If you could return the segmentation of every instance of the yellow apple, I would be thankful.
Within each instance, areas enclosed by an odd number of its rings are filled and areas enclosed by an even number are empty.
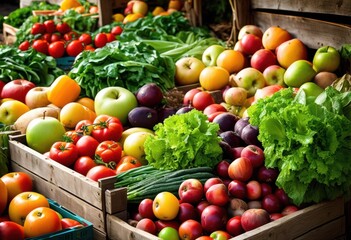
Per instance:
[[[146,132],[135,132],[126,137],[123,144],[123,148],[125,155],[133,156],[134,157],[138,159],[143,165],[147,164],[147,160],[145,158],[144,143],[146,139],[148,136],[153,134],[154,133]]]
[[[148,6],[146,2],[142,1],[134,1],[134,3],[132,7],[132,11],[133,13],[137,13],[141,14],[145,16],[147,14],[148,10]]]
[[[9,125],[13,124],[21,115],[30,110],[30,108],[25,104],[20,101],[16,100],[10,100],[3,102],[0,106],[0,122],[4,124]]]
[[[177,85],[183,85],[194,84],[199,82],[199,77],[202,70],[206,67],[204,63],[200,60],[194,57],[183,57],[176,61],[175,66],[176,66],[175,79]]]
[[[28,91],[25,98],[25,103],[28,107],[32,109],[34,108],[43,107],[49,105],[50,103],[47,96],[48,87],[45,87],[37,86]]]

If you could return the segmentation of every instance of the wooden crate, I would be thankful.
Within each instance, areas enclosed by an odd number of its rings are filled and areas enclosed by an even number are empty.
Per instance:
[[[11,45],[15,43],[16,39],[16,34],[18,30],[18,29],[8,24],[4,23],[3,24],[3,33],[4,43],[7,45]]]
[[[61,205],[81,216],[89,221],[93,224],[95,239],[106,239],[107,235],[106,230],[106,214],[119,214],[121,217],[126,212],[127,204],[126,188],[114,189],[114,185],[116,178],[112,177],[101,179],[97,182],[87,178],[71,169],[60,164],[32,149],[26,146],[26,142],[25,135],[21,134],[14,134],[10,136],[9,146],[11,162],[11,167],[12,171],[22,171],[28,173],[34,181],[34,186],[35,190],[56,201]]]
[[[245,239],[256,240],[278,240],[283,239],[288,240],[293,239],[297,240],[310,239],[326,240],[337,239],[343,239],[345,236],[345,216],[344,199],[340,198],[333,201],[325,202],[313,205],[300,210],[292,214],[240,235],[230,239],[233,240]],[[110,239],[115,240],[124,240],[128,239],[139,240],[151,240],[160,239],[153,235],[137,229],[133,227],[126,222],[122,220],[117,216],[113,215],[107,215],[107,232]]]

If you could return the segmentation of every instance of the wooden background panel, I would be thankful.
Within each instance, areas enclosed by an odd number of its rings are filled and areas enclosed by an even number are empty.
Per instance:
[[[346,16],[351,16],[351,0],[288,0],[290,1],[284,0],[251,0],[251,9],[263,9],[280,10],[301,12],[305,12],[327,14],[332,14]]]
[[[308,47],[314,49],[318,49],[319,47],[328,45],[339,49],[343,44],[351,42],[351,27],[340,24],[333,23],[309,18],[300,17],[278,14],[267,13],[263,12],[255,12],[253,15],[253,22],[264,30],[271,26],[279,25],[280,27],[284,28],[290,32],[293,36],[298,38],[302,40]]]

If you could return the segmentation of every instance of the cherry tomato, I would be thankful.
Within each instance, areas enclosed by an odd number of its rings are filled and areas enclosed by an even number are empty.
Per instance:
[[[105,33],[99,33],[95,36],[94,40],[94,44],[96,48],[100,48],[105,46],[106,45],[108,41],[107,36]]]
[[[116,173],[118,174],[126,171],[130,169],[142,166],[142,164],[139,160],[132,156],[124,156],[120,161],[116,169]]]
[[[27,216],[24,223],[24,232],[26,237],[37,237],[42,235],[47,234],[53,233],[61,230],[62,228],[61,224],[61,220],[59,216],[56,211],[48,207],[38,207],[30,212]]]
[[[76,56],[84,50],[84,46],[83,43],[78,40],[74,40],[72,41],[67,45],[66,50],[67,54],[70,56],[76,57],[74,56]]]
[[[120,160],[121,160],[122,154],[122,148],[120,144],[118,142],[110,140],[106,140],[101,142],[96,149],[95,154],[97,156],[104,162],[107,163],[113,162],[117,165]]]
[[[34,23],[31,29],[31,34],[35,35],[40,34],[44,34],[46,30],[45,27],[46,26],[42,23],[36,22],[38,23]]]
[[[107,42],[111,42],[116,40],[116,36],[114,34],[110,33],[106,33],[107,38]]]
[[[62,165],[69,166],[73,164],[78,158],[78,150],[75,144],[68,142],[59,141],[54,143],[50,149],[50,153],[49,154],[50,158],[62,164]]]
[[[42,39],[48,42],[49,44],[51,41],[51,35],[53,34],[49,33],[46,33],[42,35],[41,39]]]
[[[93,127],[94,129],[93,122],[89,120],[82,120],[80,121],[76,124],[75,131],[80,132],[84,133],[82,134],[85,135],[90,135],[92,131]]]
[[[123,130],[123,126],[120,120],[116,117],[111,116],[103,114],[101,114],[95,118],[94,123],[93,121],[94,127],[92,131],[92,136],[100,142],[108,140],[112,140],[117,142],[121,137],[122,135]]]
[[[78,221],[74,219],[68,218],[63,218],[62,217],[61,222],[62,229],[65,229],[79,226],[83,227],[83,225]]]
[[[91,51],[93,51],[91,52],[95,51],[95,48],[91,45],[86,45],[84,50]]]
[[[78,150],[78,155],[81,156],[88,156],[92,158],[94,158],[96,149],[99,144],[99,142],[93,137],[89,135],[84,135],[77,141],[76,146]]]
[[[62,38],[61,39],[61,34],[59,33],[53,33],[51,36],[51,42],[55,42],[61,40]]]
[[[64,40],[68,42],[68,41],[75,40],[79,38],[79,34],[78,33],[74,31],[69,31],[71,32],[65,33],[63,39],[64,37]]]
[[[79,37],[78,40],[84,43],[85,47],[86,46],[92,43],[92,38],[90,34],[86,33],[82,33]]]
[[[61,41],[51,42],[48,49],[49,55],[55,58],[60,58],[64,56],[66,50],[65,49],[65,44]]]
[[[56,25],[54,21],[55,20],[47,20],[42,24],[44,24],[46,33],[54,33],[56,30]]]
[[[98,181],[99,179],[114,176],[116,176],[116,174],[115,170],[112,169],[102,165],[98,165],[100,166],[96,166],[89,170],[86,176],[87,177],[95,181]]]
[[[66,131],[64,135],[64,141],[67,142],[72,142],[74,144],[78,143],[77,142],[83,135],[82,133],[74,130],[68,130],[70,131]]]
[[[49,44],[47,41],[40,39],[38,39],[33,42],[32,47],[37,51],[47,55],[48,54],[48,50]]]
[[[87,172],[92,168],[99,165],[90,157],[88,156],[80,156],[75,162],[73,168],[75,171],[85,176],[86,176]]]
[[[123,32],[123,28],[120,26],[116,26],[112,28],[111,33],[115,35],[115,36],[119,35]]]
[[[67,33],[71,31],[71,27],[65,22],[61,22],[56,25],[56,30],[63,35],[63,34]]]
[[[28,50],[30,46],[30,42],[27,40],[26,40],[20,44],[18,48],[22,51],[24,51]]]
[[[12,221],[4,221],[0,223],[0,239],[5,240],[14,240],[12,239],[20,240],[24,240],[25,236],[24,235],[24,227]]]

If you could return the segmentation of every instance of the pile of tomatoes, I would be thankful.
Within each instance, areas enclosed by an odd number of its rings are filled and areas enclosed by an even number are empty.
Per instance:
[[[130,169],[141,166],[142,164],[137,158],[123,154],[122,145],[118,142],[122,135],[123,129],[123,125],[117,117],[106,115],[98,115],[93,121],[87,120],[82,120],[78,122],[74,130],[70,130],[66,132],[63,140],[55,142],[50,149],[50,151],[45,154],[53,160],[73,169],[77,172],[95,181],[101,178],[113,176]]]
[[[19,50],[25,51],[31,48],[35,49],[37,51],[55,58],[60,58],[66,56],[75,57],[84,50],[88,50],[93,51],[97,48],[103,47],[109,42],[116,40],[116,36],[122,33],[123,30],[121,26],[116,26],[108,33],[102,32],[97,34],[93,37],[91,33],[79,33],[73,30],[67,22],[61,22],[55,23],[55,20],[47,20],[42,23],[38,22],[33,24],[31,30],[31,34],[35,36],[33,41],[26,40],[19,45]]]

